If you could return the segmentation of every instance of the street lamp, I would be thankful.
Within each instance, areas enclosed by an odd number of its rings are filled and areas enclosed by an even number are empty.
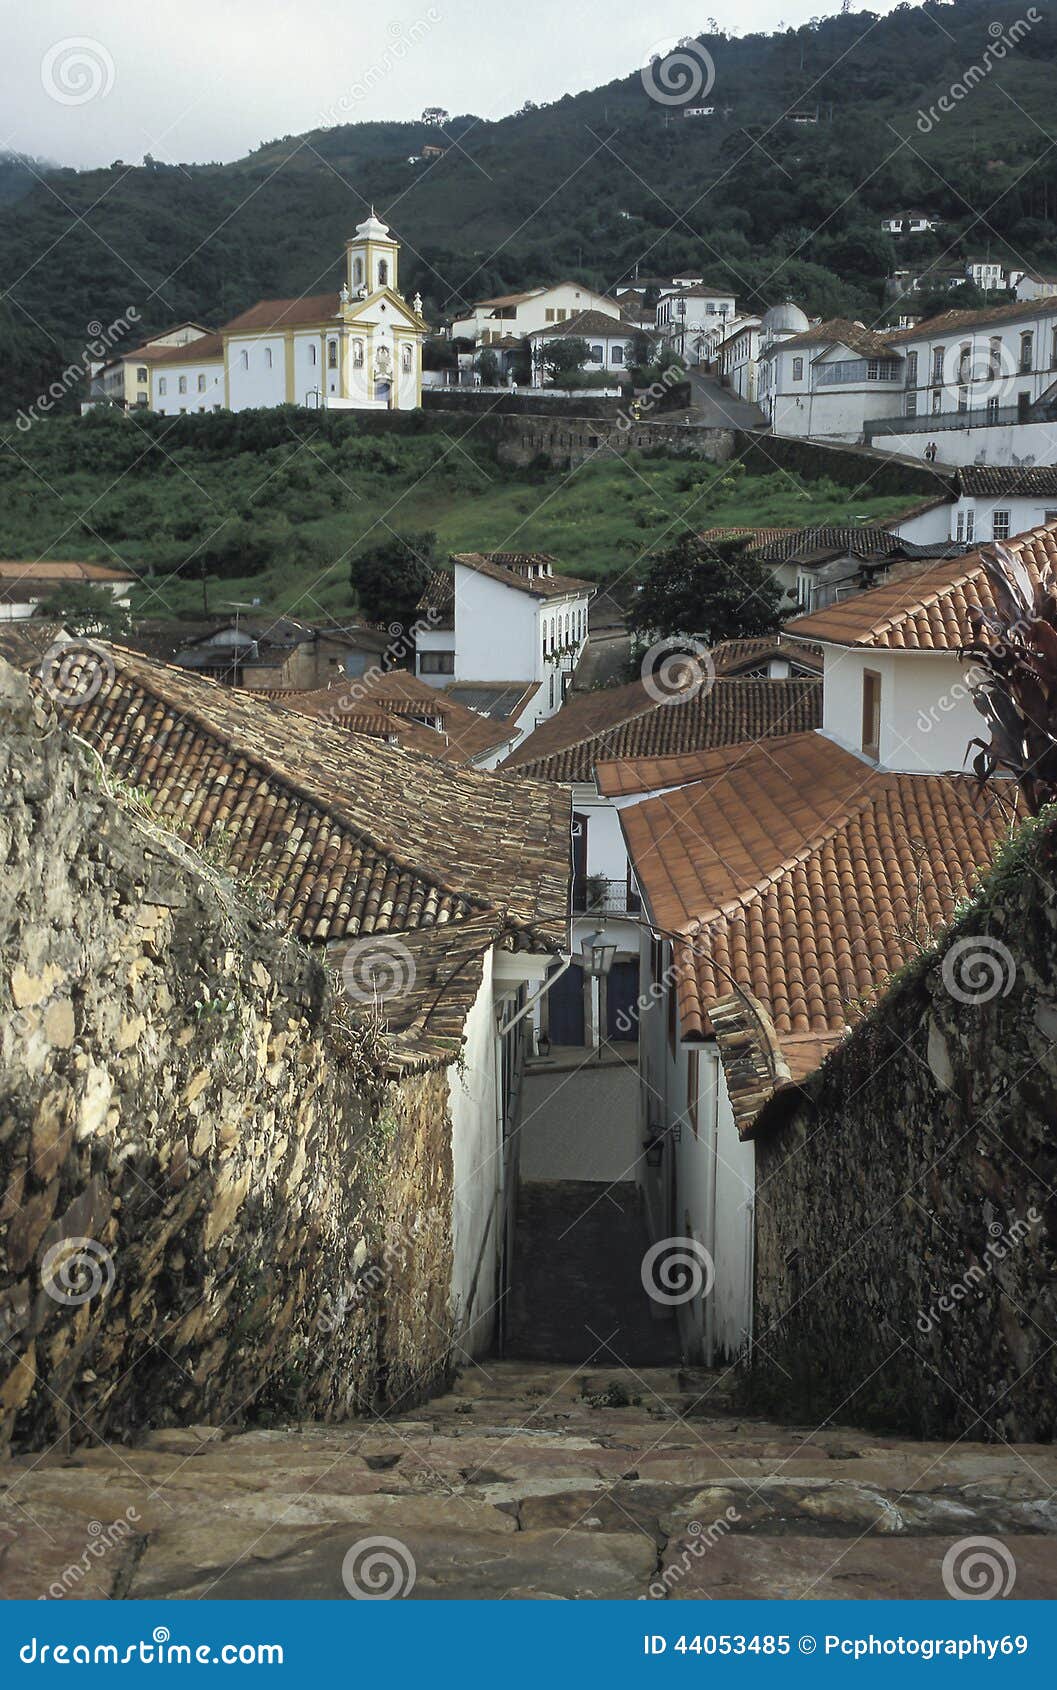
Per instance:
[[[617,945],[606,941],[604,933],[600,931],[584,937],[581,943],[582,959],[582,968],[589,976],[601,978],[609,975],[617,950]]]

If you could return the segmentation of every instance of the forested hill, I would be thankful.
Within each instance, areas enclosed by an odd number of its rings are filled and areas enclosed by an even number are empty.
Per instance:
[[[417,124],[351,124],[272,142],[232,165],[121,165],[95,171],[51,170],[45,181],[0,210],[0,411],[10,414],[80,351],[92,322],[107,322],[135,305],[147,330],[188,317],[217,325],[259,298],[336,287],[342,244],[371,202],[405,242],[401,286],[421,291],[433,319],[473,298],[568,275],[604,288],[627,276],[694,267],[762,304],[791,294],[815,313],[876,317],[895,249],[879,229],[881,213],[921,205],[948,220],[942,241],[912,253],[1015,253],[1027,262],[1057,268],[1057,148],[1051,139],[1053,78],[1057,63],[1057,5],[955,0],[874,16],[861,10],[779,33],[731,39],[698,31],[715,65],[711,118],[685,119],[682,106],[651,99],[638,69],[623,80],[494,122],[456,116],[441,134]],[[428,140],[448,147],[440,160],[408,164]],[[949,115],[921,119],[958,85]],[[796,123],[788,113],[817,115],[818,123]]]

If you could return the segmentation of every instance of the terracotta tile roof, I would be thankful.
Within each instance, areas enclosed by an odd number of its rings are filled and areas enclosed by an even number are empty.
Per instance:
[[[596,766],[596,779],[599,792],[608,797],[639,795],[684,785],[725,774],[730,766],[729,745],[670,754],[666,756],[630,758],[599,762]]]
[[[339,292],[329,292],[324,294],[288,299],[276,299],[260,301],[224,325],[221,333],[225,335],[262,332],[273,329],[323,324],[339,316],[341,304]]]
[[[887,339],[893,346],[950,331],[997,323],[1048,316],[1057,313],[1057,298],[1038,298],[1033,300],[1023,301],[972,310],[950,310],[930,319],[921,321],[912,327],[887,333]]]
[[[223,359],[223,336],[219,333],[211,333],[178,346],[151,349],[151,356],[148,361],[157,364],[167,364],[185,362],[219,361]]]
[[[274,903],[278,917],[305,941],[326,945],[367,935],[401,935],[485,917],[497,922],[507,943],[555,951],[564,941],[568,895],[569,798],[547,786],[507,782],[478,771],[465,770],[318,722],[302,735],[291,730],[291,716],[273,703],[114,646],[105,648],[115,668],[88,702],[59,716],[99,753],[108,769],[123,782],[149,789],[158,817],[171,820],[187,836],[221,840],[232,872],[248,874]],[[30,639],[0,632],[0,654],[32,670],[56,631],[41,626]]]
[[[628,325],[621,317],[609,315],[594,308],[577,313],[563,321],[547,324],[529,334],[529,339],[545,338],[611,336],[627,339],[631,332]]]
[[[86,582],[113,583],[134,582],[138,577],[130,570],[121,570],[95,563],[70,560],[52,560],[18,561],[0,560],[0,584],[16,583],[28,580],[37,583]]]
[[[859,322],[836,318],[814,326],[775,344],[763,354],[768,357],[773,352],[833,344],[842,344],[864,357],[894,357],[892,342],[898,337],[886,333],[883,337]]]
[[[866,560],[885,559],[894,555],[921,557],[964,555],[964,548],[948,540],[919,543],[900,538],[881,525],[815,525],[789,531],[754,548],[754,556],[762,562],[804,560],[825,555],[849,555]]]
[[[454,576],[451,570],[440,568],[433,571],[416,607],[419,614],[428,619],[431,631],[452,631],[454,627]]]
[[[821,683],[810,679],[720,679],[682,700],[657,703],[640,683],[576,697],[529,735],[503,764],[503,769],[533,778],[567,783],[593,780],[598,764],[617,760],[648,759],[797,732],[816,727],[821,718]]]
[[[806,734],[719,753],[709,778],[621,810],[621,820],[638,883],[655,926],[678,935],[673,942],[681,1034],[691,1039],[709,1036],[714,1008],[747,993],[765,1008],[780,1055],[793,1078],[804,1077],[823,1047],[842,1036],[862,999],[869,998],[952,913],[1007,832],[1015,793],[1005,786],[1006,803],[967,776],[893,774],[874,769],[819,734]],[[770,1060],[762,1030],[755,1065]],[[740,1032],[756,1025],[748,1009]]]
[[[787,629],[796,636],[849,646],[907,650],[957,651],[974,638],[969,619],[969,608],[996,609],[978,552],[959,559],[935,564],[788,622]],[[1057,523],[1034,530],[1008,543],[1011,551],[1019,554],[1034,584],[1038,580],[1040,566],[1057,566]]]
[[[595,592],[596,583],[546,571],[552,571],[555,560],[547,554],[496,551],[489,553],[471,553],[453,554],[452,561],[499,582],[541,599],[547,599]]]
[[[773,634],[726,641],[712,648],[710,653],[717,676],[733,676],[746,673],[758,667],[765,673],[767,664],[773,659],[787,659],[795,668],[815,674],[821,674],[823,666],[821,645],[810,641],[791,638],[780,631]]]
[[[324,688],[301,692],[291,690],[273,691],[268,695],[285,707],[338,726],[383,737],[394,736],[399,743],[457,765],[468,765],[508,744],[514,735],[511,726],[476,712],[408,672],[395,669],[386,673],[371,673]]]
[[[955,474],[962,493],[971,496],[991,497],[995,496],[1057,498],[1057,466],[997,465],[991,466],[976,465],[959,468]]]
[[[721,526],[709,528],[700,532],[697,537],[703,541],[718,541],[740,539],[748,539],[753,547],[760,546],[777,539],[800,532],[797,528],[790,526],[768,527]]]

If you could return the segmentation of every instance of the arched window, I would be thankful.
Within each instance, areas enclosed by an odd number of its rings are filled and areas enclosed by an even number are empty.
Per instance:
[[[265,363],[267,368],[273,368],[273,353],[271,348],[265,348]]]
[[[385,259],[380,259],[378,263],[378,283],[379,287],[388,285],[389,272],[388,261]]]
[[[243,370],[248,370],[248,350],[243,350],[240,355],[240,365]]]
[[[187,392],[187,380],[186,376],[182,375],[178,379],[178,389],[179,393],[184,394]]]
[[[353,261],[353,280],[356,287],[362,286],[363,281],[363,262],[361,258],[357,257]]]
[[[403,345],[401,354],[402,362],[402,368],[405,373],[412,373],[414,365],[413,356],[413,347],[409,342]]]
[[[362,368],[364,364],[364,342],[358,338],[353,340],[352,345],[352,359],[354,367],[358,368]]]
[[[337,369],[338,365],[338,348],[336,340],[330,339],[327,343],[327,364],[329,369]]]
[[[167,379],[164,377],[160,377],[158,383],[158,390],[159,396],[164,396],[167,391]]]
[[[1021,333],[1020,342],[1020,372],[1030,372],[1033,361],[1033,352],[1034,336],[1032,331]]]
[[[318,360],[318,349],[313,341],[309,346],[309,362],[314,368],[317,364]]]

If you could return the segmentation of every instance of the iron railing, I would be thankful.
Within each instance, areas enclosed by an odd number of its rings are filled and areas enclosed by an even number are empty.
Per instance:
[[[638,914],[642,911],[641,898],[638,892],[630,888],[625,880],[611,879],[595,875],[575,875],[573,879],[572,897],[574,913]]]

